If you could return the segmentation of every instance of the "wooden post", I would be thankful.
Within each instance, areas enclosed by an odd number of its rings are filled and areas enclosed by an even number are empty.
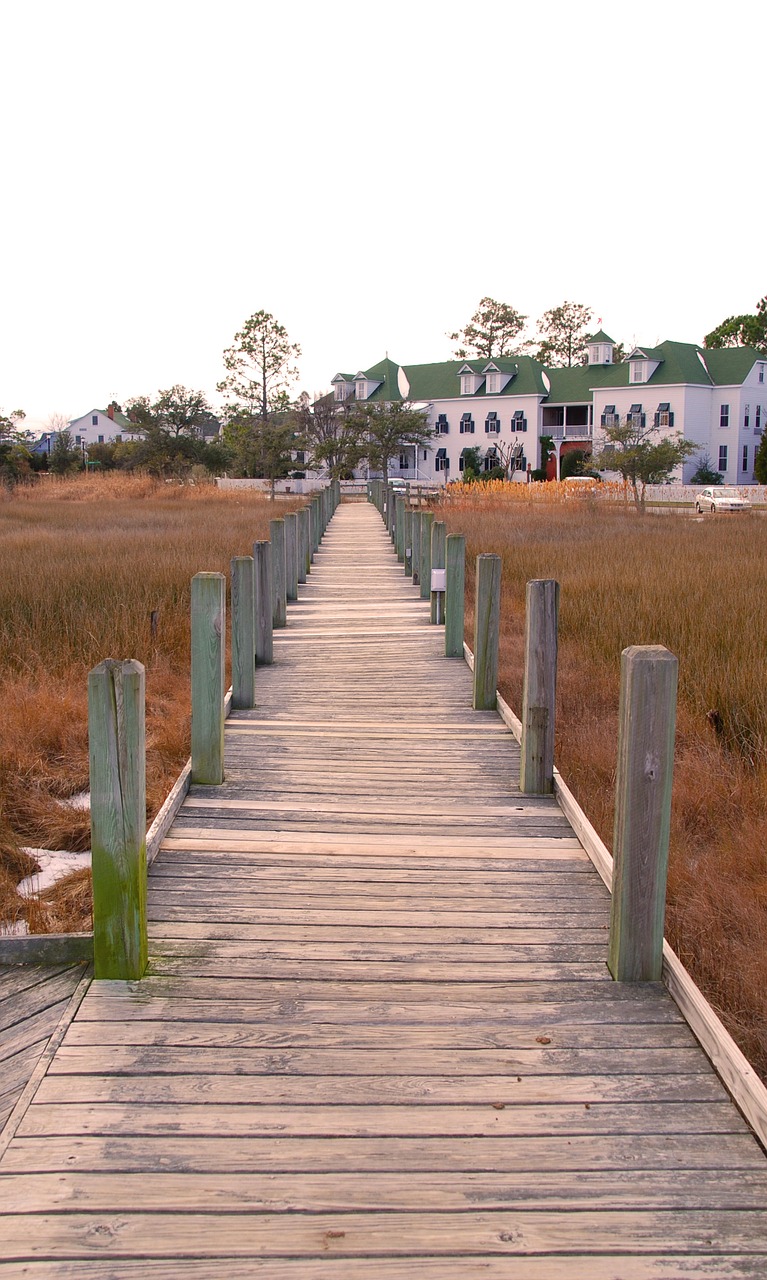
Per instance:
[[[298,584],[305,584],[310,570],[311,562],[309,544],[309,508],[305,506],[300,508],[297,514],[298,564]]]
[[[403,560],[405,576],[412,576],[412,565],[413,561],[412,552],[412,543],[413,511],[409,506],[405,506],[403,514]]]
[[[273,628],[285,628],[287,620],[286,605],[287,601],[286,592],[287,568],[286,563],[285,528],[284,518],[270,520],[270,540],[272,544],[272,575],[273,597]]]
[[[312,551],[312,559],[318,550],[321,536],[320,531],[319,499],[316,495],[312,497],[311,506]]]
[[[146,909],[147,889],[146,854],[145,725],[145,669],[139,662],[106,660],[89,672],[88,691],[91,828],[94,939],[94,972],[97,979],[135,980],[142,977],[148,961]]]
[[[473,706],[475,710],[491,710],[496,709],[500,611],[501,558],[497,555],[481,554],[476,559],[476,591],[474,629]]]
[[[431,589],[431,531],[434,516],[432,512],[423,512],[421,516],[420,565],[419,571],[420,593],[421,598],[426,600],[430,599]]]
[[[268,665],[273,663],[273,594],[272,571],[272,547],[270,541],[256,541],[253,548],[255,588],[254,592],[255,626],[255,661],[257,665]]]
[[[405,545],[404,541],[405,527],[405,501],[404,496],[398,495],[396,499],[396,513],[395,517],[396,531],[396,539],[395,543],[398,561],[404,563],[404,551]]]
[[[668,857],[678,665],[677,658],[662,646],[631,646],[622,652],[615,815],[613,847],[614,860],[608,966],[616,981],[661,981],[662,955]]]
[[[191,626],[191,678],[192,690],[191,755],[191,781],[205,785],[220,785],[224,778],[224,731],[226,584],[224,575],[219,573],[198,573],[192,579]]]
[[[445,556],[446,552],[446,527],[443,521],[434,521],[431,530],[431,570],[445,570],[446,566]],[[445,624],[445,591],[440,589],[430,589],[430,620],[432,624]]]
[[[412,544],[412,576],[414,585],[418,585],[420,580],[421,539],[422,527],[422,512],[419,510],[414,510],[412,514],[411,532]]]
[[[297,529],[298,521],[297,513],[293,512],[285,515],[286,567],[286,596],[288,601],[296,601],[298,597],[298,533]]]
[[[557,640],[559,583],[553,580],[534,580],[527,583],[526,593],[525,643],[522,711],[522,734],[520,764],[520,790],[527,794],[549,794],[553,792],[554,746],[557,663]]]
[[[464,631],[465,619],[464,613],[465,595],[465,536],[456,534],[447,535],[446,545],[445,656],[463,658]]]
[[[232,655],[232,709],[249,709],[255,705],[255,585],[254,562],[253,557],[236,557],[231,560]]]

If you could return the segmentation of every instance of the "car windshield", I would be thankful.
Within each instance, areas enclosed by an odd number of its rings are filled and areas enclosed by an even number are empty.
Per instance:
[[[723,488],[717,491],[717,495],[728,500],[739,499],[740,496],[734,489]]]

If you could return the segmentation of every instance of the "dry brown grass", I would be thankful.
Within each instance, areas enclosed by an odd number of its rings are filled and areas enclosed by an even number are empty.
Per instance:
[[[500,691],[518,711],[521,703],[525,583],[531,578],[556,578],[561,585],[556,759],[561,771],[609,848],[612,842],[620,652],[629,644],[664,644],[680,658],[680,681],[666,934],[752,1062],[767,1076],[767,683],[764,677],[764,652],[767,629],[767,521],[756,515],[695,520],[681,514],[638,517],[614,504],[580,501],[547,505],[505,503],[490,499],[446,506],[442,513],[450,531],[466,533],[469,565],[467,605],[473,594],[473,556],[494,551],[503,557],[503,582]]]
[[[50,899],[45,910],[24,903],[15,893],[16,881],[31,870],[19,846],[77,849],[89,848],[89,813],[59,803],[88,787],[87,672],[106,657],[139,659],[147,669],[147,801],[151,821],[189,754],[189,616],[191,576],[201,570],[226,572],[233,555],[250,554],[253,540],[268,537],[268,520],[301,504],[293,500],[271,504],[259,494],[160,484],[144,477],[106,476],[47,482],[0,501],[0,543],[4,567],[0,580],[0,704],[3,708],[0,736],[0,919],[28,919],[32,929],[82,928],[83,908],[75,894],[72,919]],[[151,615],[157,610],[156,634],[152,634]]]

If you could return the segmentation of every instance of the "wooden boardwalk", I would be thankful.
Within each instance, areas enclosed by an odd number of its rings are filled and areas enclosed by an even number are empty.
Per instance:
[[[764,1277],[767,1273],[767,1161],[662,985],[615,985],[605,969],[609,896],[553,799],[522,798],[517,788],[518,747],[495,713],[472,713],[469,669],[441,657],[443,636],[401,572],[373,507],[344,504],[335,515],[286,630],[276,634],[276,665],[258,672],[258,706],[227,721],[227,781],[221,788],[193,788],[150,873],[151,963],[141,983],[93,982],[0,1164],[0,1274],[15,1277],[267,1277],[277,1280],[647,1280],[651,1277]]]

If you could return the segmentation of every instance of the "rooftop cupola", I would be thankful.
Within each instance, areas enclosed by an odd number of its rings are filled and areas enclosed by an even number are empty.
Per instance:
[[[588,358],[588,366],[613,364],[613,357],[615,341],[602,330],[590,337],[587,344]]]

